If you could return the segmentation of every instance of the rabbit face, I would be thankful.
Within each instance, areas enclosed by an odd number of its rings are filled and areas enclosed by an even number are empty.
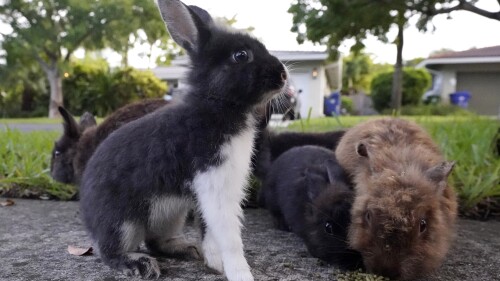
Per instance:
[[[410,170],[405,173],[399,174],[389,170],[373,175],[371,181],[371,186],[367,188],[368,192],[357,196],[353,208],[349,238],[352,248],[361,252],[365,265],[369,271],[395,279],[413,279],[434,271],[441,263],[449,247],[452,230],[449,226],[451,222],[446,210],[442,206],[444,188],[442,184],[450,170],[444,172],[438,181],[432,175],[437,167],[429,169],[425,176],[420,172]]]
[[[92,114],[86,112],[81,116],[79,125],[75,120],[73,116],[63,107],[59,107],[59,111],[64,121],[63,125],[64,129],[63,134],[59,140],[55,142],[51,157],[50,174],[54,180],[64,183],[75,183],[75,176],[73,162],[76,156],[78,142],[83,131],[88,128],[97,124]]]
[[[229,38],[227,32],[219,33],[218,29],[213,29],[209,41],[203,46],[202,55],[193,60],[193,78],[197,80],[189,82],[199,88],[194,91],[205,93],[206,97],[229,102],[235,104],[255,105],[270,100],[273,95],[281,91],[285,86],[287,79],[287,75],[285,67],[278,59],[271,55],[261,43],[245,34],[233,33]]]
[[[313,255],[329,262],[335,263],[347,269],[355,269],[360,267],[362,263],[360,254],[350,249],[347,242],[347,234],[350,221],[350,214],[353,198],[353,192],[346,186],[329,186],[316,198],[311,203],[306,209],[306,221],[308,224],[306,230],[308,249]]]

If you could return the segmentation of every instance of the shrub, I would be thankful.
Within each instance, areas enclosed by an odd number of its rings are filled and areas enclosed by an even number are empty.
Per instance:
[[[345,114],[343,113],[350,115],[354,114],[354,107],[352,99],[350,97],[342,96],[341,97],[341,101],[342,113]]]
[[[107,63],[96,60],[97,61],[82,61],[74,62],[71,64],[68,77],[63,79],[63,89],[65,106],[72,114],[79,115],[83,114],[86,111],[91,111],[94,113],[103,114],[108,112],[114,106],[108,102],[109,98],[107,96],[110,91],[111,79]]]
[[[147,98],[161,98],[167,91],[167,87],[166,83],[160,80],[150,71],[143,71],[130,68],[124,68],[113,72],[112,79],[111,91],[116,104],[122,106],[136,100]]]
[[[63,88],[65,96],[65,105],[73,115],[80,115],[87,111],[99,116],[104,116],[109,114],[119,107],[134,101],[144,98],[150,98],[161,97],[166,93],[167,89],[166,83],[160,80],[150,71],[143,71],[130,68],[123,68],[110,72],[108,65],[99,61],[80,61],[72,64],[69,72],[69,76],[63,81]]]
[[[431,84],[431,77],[429,73],[423,69],[403,68],[403,82],[402,105],[418,105],[420,102],[425,90],[429,88]],[[393,71],[380,74],[372,80],[371,89],[371,94],[375,109],[382,112],[385,109],[391,108],[391,100]]]

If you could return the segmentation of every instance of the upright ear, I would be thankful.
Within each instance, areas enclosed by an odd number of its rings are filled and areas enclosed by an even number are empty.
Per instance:
[[[209,26],[213,21],[210,15],[204,10],[195,6],[187,6],[179,0],[157,0],[158,7],[161,15],[173,40],[191,54],[195,53],[199,50],[200,46],[208,40],[209,33]]]
[[[85,129],[97,125],[97,123],[94,117],[91,113],[87,112],[85,112],[80,118],[79,127],[82,133]]]
[[[435,183],[438,187],[437,191],[440,195],[442,193],[444,189],[447,185],[447,181],[448,177],[452,170],[456,162],[452,161],[450,162],[443,162],[435,166],[428,169],[425,173],[426,177],[431,181]]]
[[[79,137],[79,130],[78,125],[75,120],[73,116],[63,107],[59,106],[58,109],[64,121],[63,125],[64,127],[64,135],[74,139],[78,139]]]
[[[339,164],[332,160],[326,160],[324,164],[326,168],[328,176],[328,180],[330,184],[332,184],[341,180],[345,179],[346,177],[345,171],[343,169]]]

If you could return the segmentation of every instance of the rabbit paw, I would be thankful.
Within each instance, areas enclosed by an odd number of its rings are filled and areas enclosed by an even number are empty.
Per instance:
[[[127,255],[127,259],[124,263],[125,268],[123,271],[126,275],[131,276],[141,276],[142,278],[146,278],[150,279],[155,278],[155,279],[159,278],[160,274],[160,270],[157,260],[145,254],[136,253],[132,253]]]

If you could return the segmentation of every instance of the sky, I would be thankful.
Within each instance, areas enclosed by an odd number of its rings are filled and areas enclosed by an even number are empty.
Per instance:
[[[326,47],[309,43],[300,45],[295,41],[296,35],[290,31],[293,16],[287,12],[293,0],[183,0],[187,4],[200,6],[205,9],[214,17],[225,17],[230,18],[236,15],[237,22],[235,27],[244,28],[251,26],[255,28],[253,34],[262,41],[270,50],[308,50],[323,51]],[[500,45],[500,22],[465,11],[460,11],[451,13],[451,19],[446,15],[441,15],[434,18],[433,23],[436,28],[435,32],[422,33],[412,26],[405,30],[405,43],[403,51],[403,59],[408,60],[419,57],[428,57],[431,52],[445,48],[457,51],[491,46]],[[373,54],[374,62],[381,63],[395,63],[396,49],[394,45],[381,43],[375,38],[368,38],[365,42],[366,47],[365,52]],[[129,56],[131,65],[142,68],[147,67],[148,63],[137,55],[142,52],[141,48],[136,48]],[[500,10],[497,0],[479,0],[477,6],[492,11]],[[348,54],[350,46],[353,42],[347,41],[340,49],[341,53]],[[388,34],[390,38],[394,38],[397,30],[393,30]],[[114,55],[114,59],[110,57],[111,61],[119,62],[119,58]],[[410,19],[410,23],[415,23],[416,19]]]
[[[200,6],[205,9],[214,17],[222,17],[231,18],[236,15],[237,22],[234,27],[239,28],[255,27],[253,34],[258,38],[271,50],[283,50],[324,51],[326,47],[319,45],[315,45],[309,42],[299,45],[296,40],[296,35],[290,31],[292,23],[292,15],[287,12],[293,0],[182,0],[187,4]],[[405,30],[405,43],[403,51],[403,60],[409,60],[420,57],[428,57],[431,52],[442,49],[449,49],[457,51],[491,46],[500,45],[500,21],[490,19],[465,11],[452,12],[450,19],[445,15],[436,16],[433,21],[436,31],[424,33],[418,31],[414,26],[416,18],[410,19],[410,27]],[[394,45],[381,43],[376,38],[370,37],[365,42],[365,52],[372,54],[374,61],[378,63],[395,63],[396,49]],[[129,65],[139,68],[155,67],[153,59],[151,63],[145,58],[144,53],[148,48],[138,46],[129,53]],[[477,6],[490,11],[499,11],[500,7],[497,0],[479,0]],[[108,60],[112,66],[120,66],[121,56],[111,51],[106,51],[102,53]],[[338,49],[344,54],[349,54],[349,49],[353,42],[348,40]],[[391,30],[388,35],[391,40],[396,36],[396,30]],[[84,52],[81,50],[74,55],[78,57],[83,57]],[[160,50],[155,50],[153,57],[157,55]]]

